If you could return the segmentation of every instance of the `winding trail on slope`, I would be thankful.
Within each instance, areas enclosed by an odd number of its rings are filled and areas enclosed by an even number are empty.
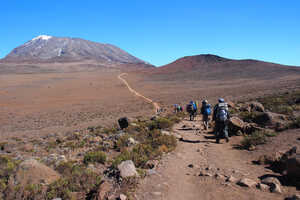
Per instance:
[[[126,85],[130,92],[131,92],[135,95],[142,98],[147,102],[152,104],[154,108],[156,113],[158,112],[156,111],[160,109],[160,107],[157,102],[155,102],[151,99],[146,97],[139,93],[130,86],[129,84],[122,76],[128,75],[127,73],[123,73],[119,75],[118,78],[119,79]]]

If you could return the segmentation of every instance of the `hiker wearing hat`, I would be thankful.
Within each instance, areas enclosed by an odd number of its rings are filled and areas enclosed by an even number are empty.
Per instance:
[[[225,138],[227,143],[228,141],[229,143],[228,130],[228,121],[230,118],[230,116],[228,110],[228,106],[226,102],[225,102],[223,98],[219,98],[218,102],[220,102],[214,107],[213,120],[214,122],[215,120],[215,129],[216,141],[218,144],[221,138]]]

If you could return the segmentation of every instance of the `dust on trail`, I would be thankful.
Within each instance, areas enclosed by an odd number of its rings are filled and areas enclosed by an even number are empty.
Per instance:
[[[127,73],[123,73],[119,75],[118,78],[126,85],[130,92],[131,92],[137,96],[142,98],[149,103],[151,103],[153,106],[155,110],[156,113],[160,108],[160,107],[157,102],[155,102],[151,99],[146,97],[139,93],[131,87],[127,81],[123,78],[121,77],[127,75]]]
[[[250,158],[241,151],[232,147],[239,142],[236,137],[231,139],[227,144],[223,139],[220,144],[216,144],[213,134],[209,131],[204,130],[201,118],[197,117],[195,121],[184,120],[173,127],[173,132],[183,137],[183,139],[179,140],[177,148],[172,152],[164,156],[157,167],[143,180],[137,190],[135,198],[138,200],[191,200],[199,199],[208,200],[222,200],[226,199],[234,200],[238,199],[249,200],[261,199],[270,200],[284,199],[283,195],[266,192],[261,191],[255,188],[243,188],[231,182],[226,182],[226,177],[234,176],[237,179],[244,178],[248,178],[258,182],[258,177],[271,172],[269,170],[252,164]],[[199,176],[200,172],[207,173],[209,176]],[[188,128],[182,128],[184,124]]]

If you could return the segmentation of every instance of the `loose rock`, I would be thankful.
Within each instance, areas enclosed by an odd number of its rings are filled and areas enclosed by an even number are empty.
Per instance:
[[[57,172],[43,164],[34,159],[28,159],[30,160],[26,160],[21,163],[20,164],[17,170],[16,176],[14,178],[14,183],[19,184],[23,186],[31,184],[37,184],[41,183],[50,184],[59,179],[61,177],[60,176]]]
[[[254,181],[250,179],[246,178],[243,178],[239,180],[237,184],[244,187],[252,187],[256,185],[257,183]]]
[[[226,182],[229,182],[234,183],[238,181],[238,179],[234,178],[236,177],[230,176],[226,179]]]
[[[134,164],[133,161],[129,160],[121,162],[118,166],[118,168],[120,172],[121,177],[123,178],[135,176],[138,176],[138,173],[137,172]]]
[[[101,200],[105,200],[109,195],[109,193],[112,188],[112,184],[106,181],[104,181],[99,187],[97,192],[98,196],[98,199]]]
[[[123,194],[120,194],[120,198],[119,196],[120,200],[127,200],[127,196]]]
[[[257,186],[257,188],[263,191],[269,191],[270,189],[271,188],[267,185],[262,183],[258,183]]]

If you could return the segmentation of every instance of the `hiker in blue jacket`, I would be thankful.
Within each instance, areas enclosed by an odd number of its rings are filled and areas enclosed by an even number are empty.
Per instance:
[[[223,98],[219,98],[218,102],[219,102],[214,108],[213,117],[213,121],[215,121],[215,129],[216,141],[218,144],[221,138],[225,138],[227,143],[228,141],[229,143],[228,128],[228,121],[230,118],[230,116],[228,110],[228,106],[226,102],[225,102]]]
[[[191,102],[187,105],[186,110],[189,114],[190,116],[190,121],[193,121],[196,115],[197,111],[197,107],[195,103],[196,102],[190,101]]]
[[[207,100],[203,100],[202,102],[201,113],[203,117],[203,123],[206,130],[208,129],[209,117],[210,114],[211,116],[211,105],[207,103],[209,102]]]

